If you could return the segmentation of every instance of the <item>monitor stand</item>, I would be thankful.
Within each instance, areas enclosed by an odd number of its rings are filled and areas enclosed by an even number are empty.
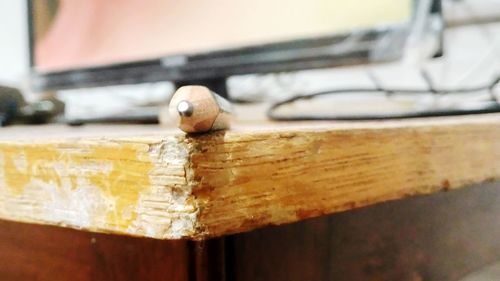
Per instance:
[[[69,125],[81,125],[89,123],[139,123],[141,124],[158,123],[158,119],[159,109],[157,108],[153,110],[146,108],[135,108],[119,114],[115,113],[108,116],[91,117],[79,119],[66,120]],[[179,81],[173,81],[174,85],[176,89],[183,86],[192,85],[200,85],[208,87],[210,90],[227,99],[228,98],[228,94],[226,82],[227,77],[216,77],[218,78],[185,80]]]
[[[212,91],[225,98],[228,99],[228,94],[226,81],[228,77],[216,77],[218,78],[201,79],[185,80],[179,81],[175,81],[173,82],[176,89],[177,89],[183,86],[192,85],[199,85],[204,86],[208,88]]]

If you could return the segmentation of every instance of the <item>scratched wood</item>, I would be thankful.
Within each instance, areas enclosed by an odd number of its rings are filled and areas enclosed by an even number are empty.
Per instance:
[[[87,127],[78,130],[61,127],[3,129],[0,138],[0,219],[57,225],[89,230],[166,239],[199,239],[246,231],[268,225],[283,224],[405,197],[458,188],[500,178],[500,114],[485,115],[398,121],[340,123],[328,122],[302,123],[268,123],[264,125],[245,124],[229,131],[190,136],[155,126]]]

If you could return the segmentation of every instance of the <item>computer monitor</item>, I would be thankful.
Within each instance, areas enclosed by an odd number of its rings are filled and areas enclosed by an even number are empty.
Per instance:
[[[204,84],[225,95],[224,81],[229,76],[242,74],[279,72],[394,60],[401,57],[406,36],[409,32],[415,8],[415,0],[387,0],[375,1],[353,0],[188,0],[115,0],[111,1],[91,0],[82,1],[62,0],[27,0],[29,9],[30,45],[32,77],[32,87],[37,91],[162,81],[172,81],[178,85],[191,84]]]

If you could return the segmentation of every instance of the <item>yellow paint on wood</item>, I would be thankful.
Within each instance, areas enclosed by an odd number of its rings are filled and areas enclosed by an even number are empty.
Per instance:
[[[283,224],[405,197],[453,189],[500,178],[500,114],[398,121],[340,123],[336,122],[293,123],[276,123],[253,127],[247,127],[201,135],[163,134],[160,127],[151,127],[152,133],[145,137],[132,136],[137,127],[125,127],[130,137],[115,137],[98,132],[99,137],[61,138],[54,141],[0,141],[0,219],[62,225],[90,230],[167,239],[191,238],[198,239],[246,231],[268,225]]]
[[[79,181],[86,181],[101,192],[104,197],[108,198],[110,203],[107,207],[106,214],[106,223],[122,230],[126,230],[135,219],[137,215],[134,208],[137,204],[140,193],[150,187],[149,174],[153,165],[148,153],[149,146],[141,144],[104,142],[87,144],[81,144],[74,146],[69,143],[37,145],[23,144],[5,144],[0,147],[0,153],[3,159],[3,171],[4,185],[13,196],[21,196],[29,185],[35,185],[39,183],[52,186],[56,189],[68,188],[74,191],[79,188]]]

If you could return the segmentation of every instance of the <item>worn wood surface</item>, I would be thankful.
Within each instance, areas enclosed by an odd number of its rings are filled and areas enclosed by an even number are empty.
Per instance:
[[[395,199],[457,188],[500,178],[500,114],[398,121],[341,123],[327,122],[254,125],[247,124],[225,132],[187,136],[182,133],[153,126],[61,128],[18,128],[2,129],[0,141],[0,219],[58,225],[90,230],[167,239],[189,238],[198,239],[246,231],[267,225],[282,224]]]

